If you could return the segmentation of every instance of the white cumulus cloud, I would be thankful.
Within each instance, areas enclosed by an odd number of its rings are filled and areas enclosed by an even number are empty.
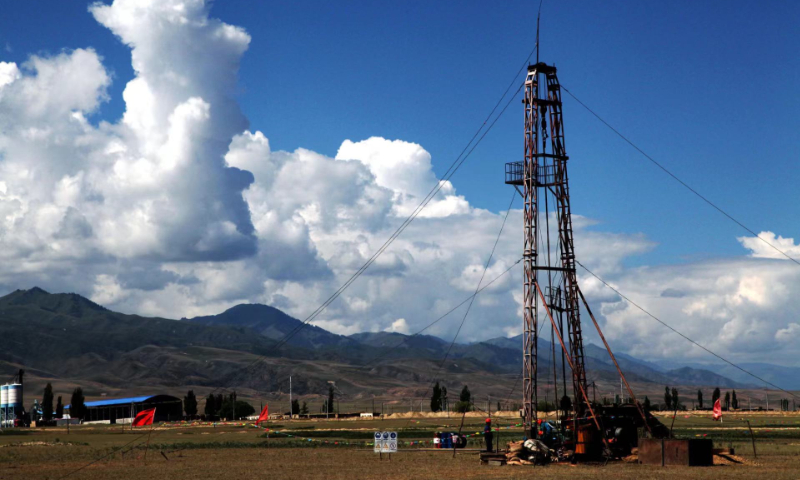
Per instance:
[[[384,331],[406,334],[408,334],[410,331],[408,324],[404,318],[400,318],[391,323],[391,325]]]

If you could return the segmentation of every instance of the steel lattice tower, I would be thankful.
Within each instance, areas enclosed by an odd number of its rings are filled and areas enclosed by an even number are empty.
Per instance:
[[[568,345],[574,392],[574,409],[577,415],[582,415],[586,407],[585,401],[586,381],[576,268],[568,182],[567,165],[562,114],[561,90],[554,66],[538,63],[529,66],[525,82],[524,111],[525,124],[524,161],[506,164],[506,183],[522,189],[521,193],[524,198],[523,361],[523,413],[526,432],[535,437],[536,429],[538,394],[538,338],[541,303],[543,298],[553,318],[553,329]],[[550,224],[552,220],[557,226],[551,238]],[[564,335],[564,319],[566,323],[569,335]],[[548,323],[550,319],[544,315],[543,320]],[[558,388],[554,378],[554,391]],[[565,358],[562,352],[562,367]],[[556,362],[555,353],[551,361]]]

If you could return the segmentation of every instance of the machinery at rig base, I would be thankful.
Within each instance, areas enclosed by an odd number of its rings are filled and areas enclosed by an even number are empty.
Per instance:
[[[649,431],[654,433],[650,435],[655,438],[665,438],[669,436],[669,430],[655,417],[648,412],[644,419],[640,416],[635,405],[630,404],[608,406],[595,404],[594,409],[602,429],[598,430],[593,419],[586,417],[576,419],[571,415],[565,416],[561,421],[565,433],[542,439],[547,445],[553,445],[552,441],[561,442],[558,448],[565,453],[564,458],[573,455],[575,460],[591,460],[628,457],[639,445],[639,438]]]

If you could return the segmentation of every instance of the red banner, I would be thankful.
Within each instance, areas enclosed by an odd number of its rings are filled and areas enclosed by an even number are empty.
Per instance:
[[[268,405],[266,405],[261,412],[257,420],[256,421],[256,425],[263,421],[267,421],[268,419]]]
[[[138,427],[145,426],[153,424],[155,412],[155,408],[150,409],[142,411],[137,414],[133,421],[133,425],[131,426]]]
[[[713,420],[720,420],[722,415],[722,410],[721,406],[720,399],[717,399],[713,407]]]

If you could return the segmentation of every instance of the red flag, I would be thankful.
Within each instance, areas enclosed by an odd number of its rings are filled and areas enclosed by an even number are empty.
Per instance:
[[[713,420],[720,420],[722,415],[722,410],[721,406],[720,399],[717,399],[713,407]]]
[[[132,426],[137,427],[143,426],[152,425],[154,420],[155,408],[150,409],[142,411],[137,414],[134,419]]]
[[[256,421],[256,425],[263,421],[267,421],[268,419],[268,405],[265,405],[258,418]]]

